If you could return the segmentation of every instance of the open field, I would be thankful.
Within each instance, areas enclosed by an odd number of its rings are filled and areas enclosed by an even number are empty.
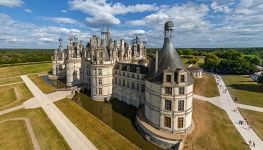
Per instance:
[[[30,75],[29,77],[39,88],[42,92],[46,94],[51,93],[56,91],[56,88],[46,82],[37,75]]]
[[[218,96],[220,95],[217,86],[215,79],[213,76],[213,75],[203,73],[203,75],[201,79],[195,79],[194,88],[194,94],[195,94],[208,97],[213,97]]]
[[[33,150],[33,147],[30,136],[27,130],[27,128],[24,121],[20,121],[9,121],[1,123],[0,124],[0,145],[1,149],[9,150],[13,149],[26,150]]]
[[[123,149],[127,150],[130,149],[135,150],[133,149],[138,149],[136,146],[124,138],[119,134],[94,116],[78,105],[70,100],[66,99],[56,102],[57,107],[72,121],[72,123],[77,125],[77,126],[87,137],[98,149]]]
[[[194,106],[193,113],[193,118],[195,125],[195,129],[191,134],[187,136],[184,149],[189,150],[195,149],[202,150],[208,149],[215,150],[227,150],[225,149],[234,150],[242,150],[249,149],[248,145],[245,142],[232,123],[229,119],[225,111],[207,102],[195,100],[193,102]]]
[[[0,78],[4,78],[17,76],[25,74],[37,73],[46,72],[50,71],[51,65],[50,61],[49,63],[44,63],[32,64],[24,65],[14,66],[4,67],[0,67],[0,73],[1,71]]]
[[[263,138],[263,114],[262,112],[258,112],[244,109],[239,109],[239,110],[244,118],[246,118],[247,122],[251,125],[254,130],[262,140]]]
[[[261,107],[263,107],[263,85],[259,84],[251,79],[249,75],[224,75],[223,78],[231,95],[234,99],[235,96],[237,98],[237,102],[239,103],[256,106]]]
[[[9,113],[2,116],[0,116],[0,121],[2,121],[8,119],[20,117],[28,117],[32,125],[34,132],[39,143],[41,148],[42,149],[49,150],[47,149],[65,150],[70,149],[64,139],[60,134],[52,123],[41,108],[37,108],[39,109],[34,109],[26,110],[24,109]],[[12,137],[12,141],[11,138],[9,141],[5,141],[5,145],[0,145],[1,149],[6,149],[14,144],[15,140],[17,140],[26,141],[23,143],[29,143],[31,142],[31,138],[27,136],[20,136],[18,137]],[[15,124],[11,126],[9,126],[11,127],[6,129],[16,131],[18,132],[15,132],[16,136],[21,134],[16,130],[22,127],[19,127],[22,125],[18,124]],[[6,138],[6,137],[9,132],[5,132],[7,133],[0,134],[0,139],[2,139]],[[2,131],[6,130],[5,126],[1,126],[1,123],[0,126],[0,131]],[[22,130],[26,132],[26,127],[20,130]],[[11,135],[13,133],[11,132],[10,132]]]
[[[18,82],[22,82],[22,79],[19,77],[14,77],[12,78],[6,78],[0,79],[0,85],[8,84]]]
[[[198,67],[204,64],[205,61],[203,57],[199,57],[199,60],[192,66],[197,67]]]
[[[0,105],[3,107],[0,107],[0,111],[1,110],[16,106],[23,103],[25,101],[33,97],[31,93],[27,87],[24,83],[17,83],[19,84],[15,84],[6,86],[0,86],[0,91],[8,90],[9,89],[13,89],[14,92],[16,88],[15,96],[13,92],[12,95],[9,95],[9,94],[2,97],[1,95],[1,97],[6,100],[3,101],[7,101],[7,97],[8,98],[11,100],[9,101],[15,101],[11,103],[13,104],[8,105],[6,102],[0,101]],[[12,99],[12,100],[9,98],[14,98],[16,99]]]
[[[0,96],[1,94],[0,99],[0,107],[6,106],[7,105],[15,101],[16,100],[17,100],[16,94],[15,93],[14,88],[9,88],[11,89],[6,89],[0,90]]]
[[[188,67],[190,64],[191,63],[187,63],[192,59],[190,58],[181,58],[182,61],[184,65],[184,67]]]

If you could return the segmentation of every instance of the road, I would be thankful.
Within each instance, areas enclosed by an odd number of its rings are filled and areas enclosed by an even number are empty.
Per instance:
[[[26,75],[22,75],[24,76],[20,76],[25,83],[38,102],[52,122],[64,138],[72,150],[95,150],[97,149],[87,138],[67,117],[53,104],[52,100],[45,95]]]

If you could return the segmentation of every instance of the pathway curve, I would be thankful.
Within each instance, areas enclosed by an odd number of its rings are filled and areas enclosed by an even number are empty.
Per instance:
[[[87,138],[67,117],[53,104],[52,100],[45,95],[26,75],[20,76],[41,106],[47,115],[58,130],[64,138],[72,150],[86,150],[88,149],[91,150],[95,150],[97,149]]]
[[[20,120],[25,121],[26,126],[29,134],[31,138],[32,143],[34,148],[34,150],[39,150],[41,149],[37,139],[34,133],[30,120],[27,118],[22,117],[20,118],[14,118],[1,121],[0,122],[1,123],[9,121],[15,121]]]
[[[194,95],[194,98],[205,101],[207,101],[225,110],[231,121],[233,123],[237,130],[246,142],[248,143],[249,140],[254,141],[256,145],[256,147],[255,148],[251,146],[250,147],[251,149],[256,150],[263,150],[263,142],[259,137],[254,131],[253,129],[249,129],[247,124],[239,124],[239,121],[245,121],[243,117],[240,113],[239,111],[235,111],[233,110],[237,110],[238,104],[234,103],[234,102],[228,90],[224,90],[226,89],[226,86],[221,76],[217,76],[217,77],[214,75],[216,79],[217,84],[220,94],[220,96],[218,97],[209,98],[197,95]]]

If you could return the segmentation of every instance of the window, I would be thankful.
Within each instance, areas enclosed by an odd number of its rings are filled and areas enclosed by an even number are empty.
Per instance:
[[[127,82],[127,86],[129,89],[130,85],[130,82],[128,80]]]
[[[184,100],[179,100],[178,103],[178,111],[184,111]]]
[[[117,78],[115,78],[115,84],[117,84]]]
[[[185,94],[185,92],[184,87],[179,87],[179,95],[181,95]]]
[[[166,82],[171,82],[171,75],[166,75]]]
[[[102,95],[102,88],[99,88],[99,95]]]
[[[185,75],[180,75],[180,82],[185,82]]]
[[[139,92],[139,83],[137,83],[137,89]]]
[[[121,79],[119,79],[119,85],[121,85]]]
[[[145,90],[145,85],[143,84],[141,84],[141,92],[144,92]]]
[[[100,86],[101,84],[102,86],[102,78],[99,78],[98,82]]]
[[[167,110],[171,111],[171,107],[172,103],[171,100],[165,100],[165,110]]]
[[[94,69],[94,75],[97,75],[97,69]]]
[[[125,72],[123,72],[123,76],[125,76]]]
[[[165,94],[173,95],[172,94],[172,87],[165,87]]]
[[[183,124],[184,118],[183,117],[179,117],[178,119],[178,123],[177,127],[179,128],[183,128]]]
[[[102,75],[102,69],[98,69],[98,75]]]
[[[130,66],[127,66],[127,71],[130,71]]]
[[[103,57],[103,53],[101,52],[99,52],[99,57],[102,58]]]
[[[103,64],[103,60],[99,60],[99,64]]]
[[[129,73],[127,73],[127,77],[129,77]]]
[[[135,85],[133,81],[132,84],[132,89],[135,89]]]
[[[165,115],[164,120],[164,126],[170,128],[171,128],[171,117],[166,117]]]
[[[123,81],[122,84],[123,82],[123,87],[125,87],[125,80],[123,80]]]
[[[134,78],[134,74],[132,74],[132,78]]]

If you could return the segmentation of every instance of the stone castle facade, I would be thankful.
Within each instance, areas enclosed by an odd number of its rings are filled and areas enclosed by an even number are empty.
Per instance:
[[[161,133],[178,134],[184,134],[192,127],[192,107],[193,85],[193,80],[188,70],[184,68],[182,62],[173,45],[173,22],[169,21],[164,24],[164,42],[163,47],[159,52],[157,51],[154,59],[149,63],[146,56],[145,42],[136,37],[132,42],[128,43],[123,40],[118,41],[110,39],[110,31],[101,32],[101,37],[96,36],[92,36],[86,46],[76,39],[69,39],[65,50],[61,41],[58,49],[54,51],[53,62],[52,60],[53,75],[57,77],[66,79],[66,86],[76,86],[80,87],[84,90],[90,91],[92,99],[96,101],[107,101],[114,98],[143,110],[141,116],[145,119],[148,125],[146,125],[140,122],[140,117],[137,118],[137,124],[143,134],[147,135],[151,141],[160,141],[161,143],[172,144],[174,139],[163,138],[146,126],[152,127]]]

